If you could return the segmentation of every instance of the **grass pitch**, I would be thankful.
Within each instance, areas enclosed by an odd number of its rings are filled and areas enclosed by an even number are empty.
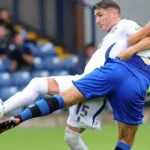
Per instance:
[[[69,149],[64,142],[63,137],[65,128],[60,128],[19,128],[11,130],[0,135],[0,149],[7,150],[69,150]],[[89,149],[90,150],[101,150],[99,149],[106,150],[113,150],[116,143],[117,135],[117,127],[114,125],[103,125],[101,131],[88,130],[83,134],[83,138]],[[146,124],[141,126],[137,134],[136,140],[132,150],[150,150],[150,124]]]

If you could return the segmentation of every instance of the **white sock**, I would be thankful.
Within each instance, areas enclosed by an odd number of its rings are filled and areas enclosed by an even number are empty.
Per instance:
[[[41,94],[47,94],[48,92],[48,87],[47,78],[33,78],[30,82],[22,91],[18,92],[11,97],[7,100],[4,103],[4,114],[5,114],[11,111],[20,107],[29,105],[31,103]]]
[[[72,129],[66,128],[65,135],[64,139],[66,143],[67,143],[71,150],[88,150],[88,149],[83,141],[81,137],[81,134],[77,132],[70,130]]]

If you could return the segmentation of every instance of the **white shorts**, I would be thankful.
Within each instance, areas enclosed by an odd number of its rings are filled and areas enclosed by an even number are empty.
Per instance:
[[[85,128],[100,129],[100,116],[106,105],[106,103],[107,103],[105,98],[97,98],[99,99],[95,99],[92,101],[85,101],[87,102],[77,104],[69,108],[69,117],[67,121],[68,124],[74,127],[81,128]],[[58,84],[59,86],[59,91],[60,93],[68,89],[73,86],[72,80],[77,80],[83,77],[85,75],[77,75],[73,76],[53,76],[52,79],[53,77]]]

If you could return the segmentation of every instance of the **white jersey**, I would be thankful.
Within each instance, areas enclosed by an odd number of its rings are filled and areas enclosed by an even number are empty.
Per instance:
[[[87,65],[86,66],[84,72],[84,74],[87,74],[93,71],[95,68],[103,66],[105,62],[108,57],[111,58],[115,58],[119,52],[127,48],[128,47],[127,40],[128,36],[133,34],[140,30],[141,29],[139,25],[135,22],[130,20],[122,19],[117,25],[112,28],[109,32],[103,39],[101,43],[99,44],[98,49],[93,55],[91,59]],[[150,57],[150,52],[148,49],[147,51],[141,52],[136,55],[138,55],[146,57]],[[112,45],[112,50],[111,48]]]

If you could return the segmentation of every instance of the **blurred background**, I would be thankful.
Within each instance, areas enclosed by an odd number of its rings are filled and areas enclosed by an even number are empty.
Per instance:
[[[84,68],[99,44],[105,34],[101,32],[95,23],[95,19],[93,13],[92,5],[100,0],[0,0],[0,96],[4,101],[12,95],[26,86],[33,77],[40,77],[62,75],[74,75],[83,73]],[[46,133],[46,127],[54,127],[50,131],[56,130],[56,137],[60,135],[60,139],[63,145],[63,132],[68,114],[68,110],[62,110],[55,113],[50,117],[46,117],[39,119],[35,119],[24,124],[20,127],[29,127],[29,130],[25,129],[16,131],[16,137],[18,133],[18,141],[20,133],[27,134],[26,131],[37,133],[41,136],[41,130],[34,131],[30,128],[37,127],[43,127],[42,131]],[[146,0],[142,1],[138,0],[127,1],[121,0],[117,0],[121,7],[122,11],[122,18],[130,19],[136,21],[139,25],[143,26],[150,20],[149,15],[150,0]],[[108,105],[102,119],[103,124],[107,124],[102,133],[109,130],[114,135],[113,129],[115,129],[112,113],[111,107]],[[150,96],[148,94],[145,106],[144,116],[144,122],[150,122]],[[93,144],[92,139],[87,139],[90,149],[99,149],[95,146],[99,146],[99,142]],[[4,134],[2,142],[5,149],[9,149],[9,145],[6,144],[5,137],[9,142],[12,140],[8,140]],[[9,115],[15,115],[22,111],[25,108],[21,108],[10,113]],[[17,147],[11,148],[16,150],[22,148],[21,146],[24,145],[24,139],[19,147],[14,144]],[[144,131],[149,129],[149,124],[146,124],[143,130],[140,134],[144,134]],[[141,143],[137,142],[139,144],[136,149],[148,150],[143,148]],[[98,133],[89,132],[87,136]],[[63,150],[63,146],[60,148],[52,148]],[[25,147],[29,150],[31,148]],[[8,132],[10,139],[11,136]],[[48,134],[46,137],[49,138]],[[53,135],[54,137],[55,131]],[[15,138],[13,142],[15,142]],[[62,128],[55,128],[60,127]]]

